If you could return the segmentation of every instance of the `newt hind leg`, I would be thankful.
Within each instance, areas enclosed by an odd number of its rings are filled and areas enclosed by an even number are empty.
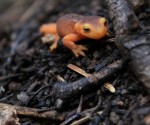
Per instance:
[[[50,24],[45,24],[40,27],[40,32],[46,36],[46,35],[51,34],[55,36],[54,41],[49,41],[49,43],[53,42],[53,43],[49,48],[50,51],[52,51],[57,48],[57,45],[60,37],[59,36],[57,33],[56,23],[48,23]]]
[[[75,55],[77,57],[81,55],[81,56],[85,56],[85,55],[84,51],[89,49],[87,49],[87,48],[82,45],[76,45],[75,42],[81,40],[81,37],[75,34],[69,34],[65,36],[62,40],[64,45],[68,48],[72,50],[72,51]]]
[[[55,39],[53,43],[49,48],[49,49],[51,52],[57,48],[57,46],[60,36],[59,38],[58,34],[55,34]]]

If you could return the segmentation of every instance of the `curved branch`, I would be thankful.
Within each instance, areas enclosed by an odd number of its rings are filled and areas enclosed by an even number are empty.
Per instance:
[[[121,52],[124,59],[129,62],[130,66],[132,70],[139,80],[149,93],[150,93],[150,49],[150,37],[141,27],[139,21],[134,13],[134,12],[131,7],[126,0],[106,0],[107,6],[108,4],[109,12],[110,16],[114,25],[114,27],[116,34],[116,43]]]

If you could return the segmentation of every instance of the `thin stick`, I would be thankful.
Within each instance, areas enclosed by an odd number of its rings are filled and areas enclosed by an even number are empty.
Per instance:
[[[46,119],[50,119],[54,120],[63,121],[65,116],[65,113],[61,114],[57,113],[57,111],[53,110],[40,113],[38,111],[40,110],[33,108],[23,107],[21,106],[13,105],[2,103],[0,103],[0,107],[3,108],[7,108],[11,109],[11,108],[16,110],[17,115],[21,115],[31,117],[41,118]]]

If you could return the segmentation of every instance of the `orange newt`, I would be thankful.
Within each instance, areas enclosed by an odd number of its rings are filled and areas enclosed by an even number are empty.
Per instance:
[[[95,39],[99,39],[103,37],[107,34],[108,34],[108,29],[107,22],[106,18],[98,16],[84,16],[76,14],[66,14],[58,19],[56,23],[51,23],[42,25],[40,28],[40,32],[46,35],[47,34],[51,34],[55,35],[55,39],[53,44],[50,46],[50,50],[52,51],[57,48],[57,44],[59,40],[59,38],[62,38],[63,45],[70,49],[75,55],[77,58],[80,54],[81,56],[85,56],[85,55],[84,51],[88,49],[84,46],[75,44],[75,42],[77,42],[80,40],[88,38]]]

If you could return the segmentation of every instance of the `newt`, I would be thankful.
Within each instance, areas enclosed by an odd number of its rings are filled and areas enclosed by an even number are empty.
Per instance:
[[[70,49],[75,55],[77,57],[81,55],[81,56],[85,56],[85,55],[84,51],[89,50],[85,47],[86,46],[74,44],[77,42],[83,39],[87,39],[88,38],[92,39],[96,39],[96,40],[101,38],[108,34],[108,27],[106,18],[98,16],[84,16],[71,13],[73,14],[67,14],[61,17],[54,23],[43,24],[40,28],[40,32],[43,34],[51,34],[55,35],[55,39],[50,47],[50,51],[52,51],[57,48],[57,44],[60,38],[62,38],[63,45]]]

